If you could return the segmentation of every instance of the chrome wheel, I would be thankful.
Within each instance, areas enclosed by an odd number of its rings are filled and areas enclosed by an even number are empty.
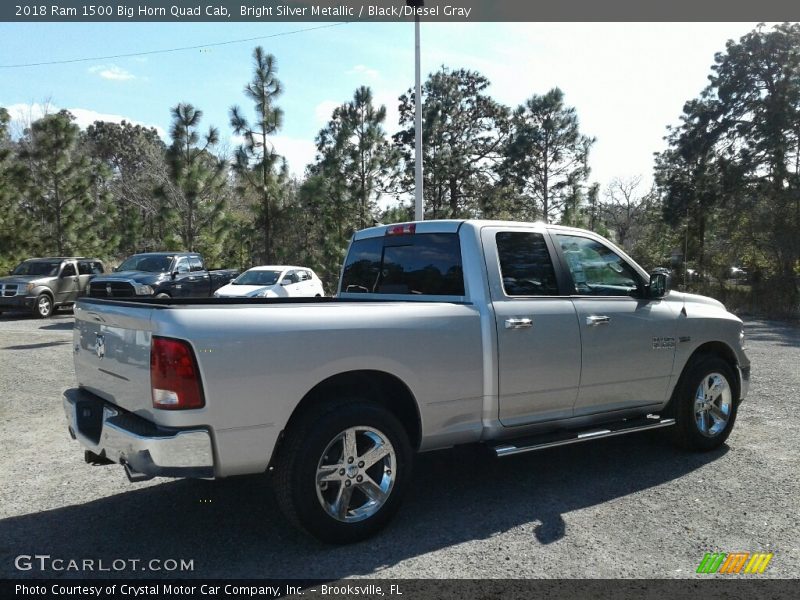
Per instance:
[[[42,294],[39,298],[37,302],[37,307],[40,317],[47,317],[51,314],[52,310],[52,303],[48,295]]]
[[[316,474],[316,488],[318,500],[328,515],[339,521],[349,523],[365,520],[377,513],[389,498],[395,482],[397,461],[396,453],[387,436],[375,428],[363,426],[355,426],[342,431],[327,446],[318,464]]]
[[[705,376],[695,391],[694,406],[695,423],[700,433],[707,437],[714,437],[724,431],[730,418],[732,407],[732,394],[730,385],[725,376],[716,371]]]

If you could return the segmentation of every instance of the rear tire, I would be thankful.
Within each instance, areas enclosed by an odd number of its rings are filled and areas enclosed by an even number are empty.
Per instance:
[[[157,299],[169,299],[172,297],[168,294],[163,292],[158,294],[154,297]]]
[[[673,396],[674,415],[676,419],[675,440],[681,447],[691,450],[708,451],[719,447],[726,441],[731,432],[735,422],[738,408],[738,395],[735,374],[730,366],[726,361],[715,355],[699,355],[688,368]]]
[[[274,484],[278,502],[287,518],[300,528],[323,542],[337,544],[351,543],[368,538],[383,528],[398,510],[411,474],[413,454],[407,433],[397,418],[382,406],[360,399],[333,402],[309,412],[287,431],[277,459]]]
[[[33,306],[33,313],[35,317],[44,319],[45,318],[49,318],[53,313],[55,309],[53,299],[46,293],[41,293],[37,298]]]

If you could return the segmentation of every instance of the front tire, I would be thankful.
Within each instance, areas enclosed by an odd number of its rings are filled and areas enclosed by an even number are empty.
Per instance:
[[[42,293],[37,298],[33,306],[33,312],[34,316],[44,319],[50,317],[54,311],[54,304],[52,299],[47,293]]]
[[[704,451],[712,450],[720,446],[726,441],[732,430],[737,416],[738,400],[735,375],[729,364],[718,356],[704,355],[698,357],[688,369],[674,398],[676,423],[675,432],[676,442],[685,449]]]
[[[275,488],[279,504],[290,521],[323,542],[339,544],[356,542],[372,536],[385,526],[398,510],[410,476],[413,454],[406,430],[394,415],[380,405],[362,400],[333,403],[321,409],[312,410],[288,431],[280,450],[275,471]]]

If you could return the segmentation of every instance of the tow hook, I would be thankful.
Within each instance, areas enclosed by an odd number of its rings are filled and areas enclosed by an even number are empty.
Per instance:
[[[124,461],[121,462],[128,480],[132,483],[147,481],[154,478],[154,476],[138,472],[132,469],[128,463]]]

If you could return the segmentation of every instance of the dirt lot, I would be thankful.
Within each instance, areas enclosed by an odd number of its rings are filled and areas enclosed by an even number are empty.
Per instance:
[[[40,553],[63,559],[191,559],[194,571],[169,575],[201,577],[292,577],[338,579],[344,577],[414,578],[645,577],[709,577],[693,573],[705,552],[767,551],[776,553],[764,576],[795,577],[800,569],[800,409],[800,330],[778,323],[748,322],[748,351],[753,363],[753,386],[726,447],[708,454],[690,454],[674,449],[663,433],[639,434],[494,461],[473,448],[419,456],[412,490],[395,522],[378,538],[345,548],[323,546],[291,529],[280,515],[265,475],[214,482],[158,480],[131,485],[120,467],[91,467],[83,463],[80,447],[66,433],[60,392],[74,383],[71,356],[72,315],[66,312],[44,322],[20,315],[0,315],[0,577],[93,576],[89,573],[21,572],[14,568],[15,556]],[[128,570],[115,575],[152,577],[164,573]]]

